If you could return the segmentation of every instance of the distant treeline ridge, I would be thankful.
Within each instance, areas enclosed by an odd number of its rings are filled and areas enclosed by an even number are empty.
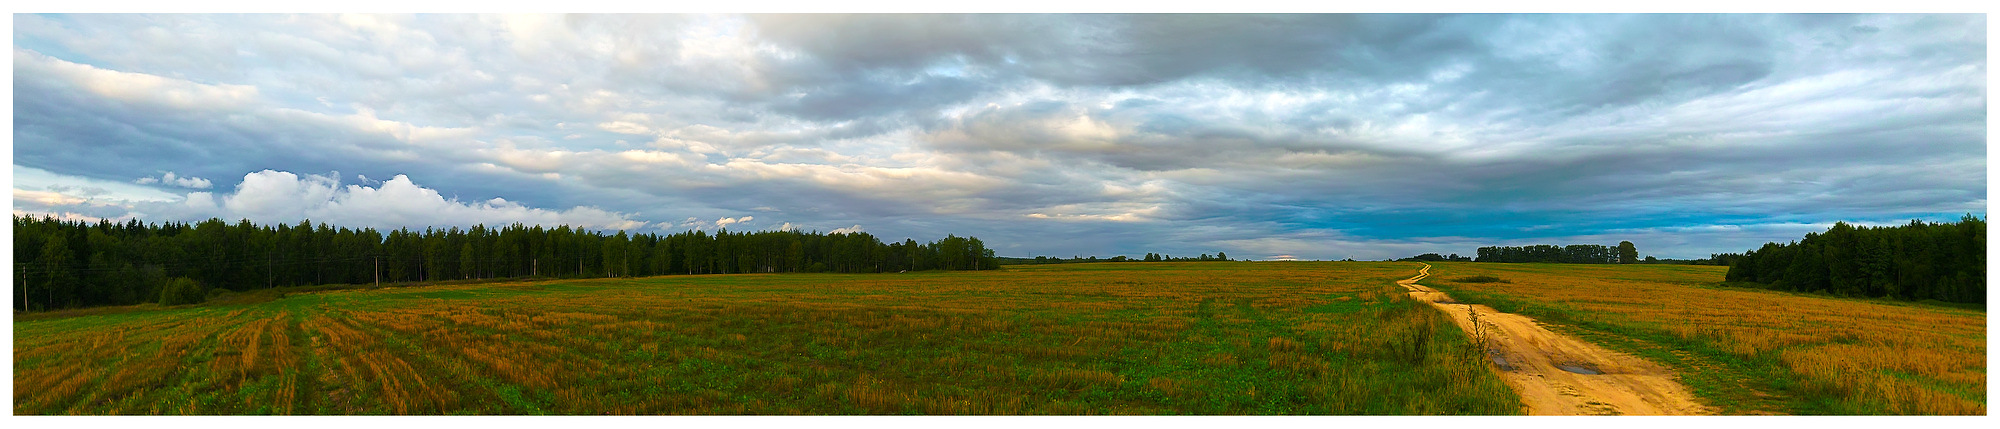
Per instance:
[[[38,309],[156,302],[170,278],[188,277],[207,287],[237,291],[280,286],[501,278],[535,276],[563,278],[761,272],[876,272],[995,269],[999,262],[978,238],[950,236],[927,244],[909,240],[886,244],[866,232],[825,234],[794,231],[728,232],[687,231],[669,235],[605,233],[570,227],[512,226],[387,231],[338,227],[304,221],[297,224],[256,225],[246,220],[231,224],[215,218],[197,223],[86,222],[14,216],[15,301]]]
[[[1036,256],[1032,258],[1010,257],[1000,257],[998,262],[1002,265],[1024,265],[1047,264],[1103,262],[1184,262],[1207,261],[1231,261],[1224,252],[1218,252],[1213,256],[1205,253],[1195,257],[1173,257],[1169,255],[1154,253],[1147,253],[1143,258],[1132,258],[1122,255],[1101,259],[1094,255],[1087,257],[1077,256],[1067,259],[1045,256]]]
[[[1986,295],[1985,221],[1968,214],[1956,223],[1929,223],[1913,220],[1908,224],[1890,227],[1855,227],[1839,221],[1824,233],[1808,233],[1802,240],[1786,244],[1770,243],[1742,254],[1721,254],[1713,257],[1732,261],[1725,280],[1759,283],[1770,289],[1917,300],[1931,299],[1948,302],[1983,303]]]
[[[1557,246],[1551,245],[1536,245],[1511,247],[1491,246],[1478,248],[1476,262],[1533,263],[1609,264],[1638,262],[1636,248],[1627,240],[1616,247],[1590,244]]]

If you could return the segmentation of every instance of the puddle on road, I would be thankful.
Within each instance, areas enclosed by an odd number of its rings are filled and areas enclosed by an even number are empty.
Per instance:
[[[1565,371],[1579,374],[1590,375],[1601,375],[1602,372],[1589,368],[1575,365],[1557,364],[1556,367]]]

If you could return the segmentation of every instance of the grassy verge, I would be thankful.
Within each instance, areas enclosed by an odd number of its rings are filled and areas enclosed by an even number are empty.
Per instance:
[[[1709,405],[1717,407],[1720,414],[1763,414],[1768,413],[1825,414],[1831,412],[1810,401],[1789,401],[1784,398],[1800,398],[1798,394],[1784,394],[1786,371],[1781,362],[1769,359],[1745,359],[1715,347],[1707,342],[1684,339],[1659,329],[1628,321],[1624,323],[1610,322],[1587,312],[1559,303],[1536,302],[1501,293],[1459,289],[1446,282],[1434,282],[1426,285],[1447,293],[1459,302],[1489,305],[1498,311],[1523,315],[1536,319],[1554,330],[1672,367],[1680,374],[1679,380]]]

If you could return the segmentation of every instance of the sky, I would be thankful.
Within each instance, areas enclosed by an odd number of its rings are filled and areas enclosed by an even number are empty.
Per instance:
[[[663,233],[700,229],[866,232],[891,241],[976,235],[1004,257],[1225,253],[1237,259],[1386,259],[1432,252],[1470,255],[1487,245],[1635,243],[1641,254],[1684,260],[1796,239],[1839,221],[1875,225],[1986,216],[1986,31],[1984,15],[707,15],[432,15],[14,14],[12,212],[87,220],[313,222],[384,229],[524,223]]]

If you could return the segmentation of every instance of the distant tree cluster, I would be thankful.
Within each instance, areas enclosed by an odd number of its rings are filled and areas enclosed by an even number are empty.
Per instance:
[[[1219,252],[1214,256],[1205,253],[1195,257],[1181,257],[1177,258],[1170,255],[1165,255],[1157,253],[1149,253],[1140,261],[1145,262],[1184,262],[1207,261],[1230,261],[1225,253]]]
[[[1712,254],[1709,258],[1699,259],[1664,259],[1647,256],[1637,263],[1643,264],[1684,265],[1729,265],[1729,261],[1736,257],[1740,257],[1740,254]]]
[[[1441,261],[1450,262],[1470,262],[1474,259],[1470,257],[1463,257],[1454,253],[1448,256],[1435,253],[1426,253],[1420,255],[1395,260],[1399,262],[1437,262]]]
[[[1609,264],[1634,262],[1635,257],[1624,257],[1636,254],[1636,249],[1630,246],[1630,242],[1624,242],[1618,247],[1598,245],[1568,245],[1564,246],[1546,245],[1537,245],[1513,247],[1488,246],[1477,249],[1477,262],[1533,263]],[[1620,250],[1629,248],[1629,252]]]
[[[827,234],[792,231],[727,232],[688,231],[670,235],[607,233],[569,227],[513,226],[387,231],[343,228],[303,221],[298,224],[256,225],[246,220],[231,224],[215,218],[198,223],[76,222],[15,215],[15,299],[27,308],[61,308],[161,301],[170,279],[183,276],[204,287],[240,291],[281,286],[474,279],[536,276],[565,278],[763,272],[891,272],[907,270],[969,270],[997,268],[997,260],[978,238],[951,236],[923,245],[912,240],[886,244],[867,233]]]
[[[1770,243],[1734,258],[1725,280],[1761,283],[1771,289],[1912,300],[1931,299],[1950,302],[1982,303],[1986,296],[1985,220],[1967,215],[1955,223],[1929,223],[1913,220],[1908,224],[1891,227],[1855,227],[1839,221],[1824,233],[1808,233],[1802,240],[1786,244]]]
[[[1742,258],[1744,254],[1738,253],[1722,253],[1718,254],[1712,254],[1708,259],[1700,260],[1695,260],[1693,264],[1700,265],[1715,265],[1730,266]]]
[[[1231,261],[1224,252],[1218,252],[1212,256],[1205,253],[1195,257],[1173,257],[1169,255],[1154,253],[1148,253],[1141,258],[1133,258],[1121,255],[1101,259],[1094,255],[1086,257],[1078,256],[1066,259],[1057,257],[1039,256],[1032,258],[1023,258],[1005,257],[999,258],[999,265],[1022,265],[1105,262],[1190,262],[1213,261]]]

